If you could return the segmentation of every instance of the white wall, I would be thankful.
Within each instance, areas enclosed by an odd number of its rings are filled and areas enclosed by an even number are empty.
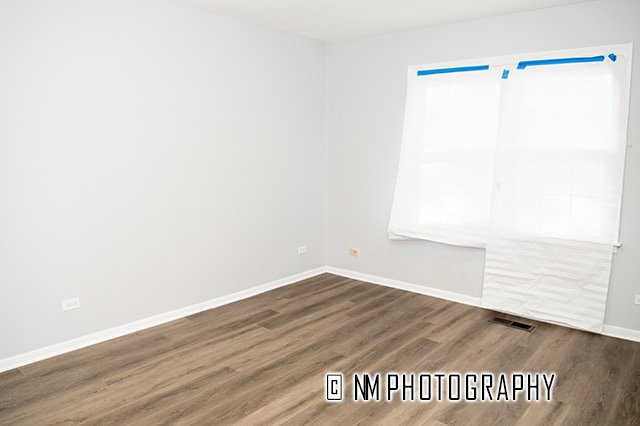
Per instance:
[[[634,295],[640,293],[640,181],[640,29],[640,3],[636,0],[603,0],[466,22],[329,44],[329,161],[327,262],[329,266],[392,280],[402,281],[473,297],[481,297],[484,250],[453,247],[424,241],[389,241],[386,232],[393,194],[401,136],[408,65],[460,60],[520,53],[633,42],[636,46],[633,70],[630,112],[629,141],[633,146],[627,153],[624,200],[621,228],[622,249],[615,255],[605,321],[607,325],[640,331],[640,306],[632,304]],[[359,259],[348,255],[348,247],[360,248]]]
[[[225,295],[325,265],[326,125],[326,45],[160,0],[5,0],[0,2],[0,360],[12,356]],[[61,300],[80,296],[81,309],[62,313]],[[307,244],[307,254],[299,256],[296,247]]]

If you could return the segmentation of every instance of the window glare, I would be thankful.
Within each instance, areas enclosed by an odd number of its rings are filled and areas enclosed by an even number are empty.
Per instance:
[[[445,152],[458,149],[494,149],[497,129],[497,123],[499,103],[499,86],[496,79],[479,78],[474,75],[469,82],[454,82],[452,86],[440,85],[425,89],[424,106],[424,152]]]

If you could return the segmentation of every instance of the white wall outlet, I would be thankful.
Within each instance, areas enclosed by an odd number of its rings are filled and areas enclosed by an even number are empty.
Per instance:
[[[79,309],[80,305],[80,299],[78,298],[74,298],[70,299],[64,300],[62,302],[62,311],[67,311],[77,309]]]
[[[637,305],[640,305],[640,294],[636,294],[635,297],[634,303]]]
[[[306,253],[307,249],[307,247],[303,245],[304,246],[299,246],[298,249],[298,254],[302,254]]]
[[[360,252],[359,249],[355,248],[350,248],[349,251],[349,255],[352,256],[359,257]]]

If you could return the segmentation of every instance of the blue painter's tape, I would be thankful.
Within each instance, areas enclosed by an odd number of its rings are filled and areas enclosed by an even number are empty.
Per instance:
[[[509,73],[510,71],[508,69],[504,69],[502,75],[501,79],[508,79]]]
[[[529,66],[555,65],[560,64],[580,63],[595,62],[603,62],[605,59],[605,57],[601,55],[600,56],[586,57],[563,58],[547,59],[540,60],[522,61],[518,63],[517,69],[524,69]]]
[[[617,56],[613,53],[612,53],[608,55],[608,58],[613,62],[615,62],[617,60]]]
[[[483,71],[489,69],[489,65],[481,65],[477,66],[469,66],[448,68],[444,68],[424,70],[417,70],[417,76],[433,75],[438,74],[456,73],[461,72]]]

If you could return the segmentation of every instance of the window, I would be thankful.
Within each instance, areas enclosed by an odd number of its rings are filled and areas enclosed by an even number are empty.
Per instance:
[[[415,238],[471,247],[485,247],[490,222],[500,229],[529,234],[576,238],[583,241],[616,242],[625,148],[631,45],[624,45],[532,55],[534,59],[510,58],[484,59],[470,65],[452,67],[414,66],[409,68],[407,97],[401,154],[389,227],[389,236],[393,239]],[[618,52],[588,56],[581,55],[614,51]]]
[[[494,59],[484,59],[464,64],[410,67],[401,153],[388,232],[391,239],[424,239],[443,243],[487,249],[483,297],[484,306],[597,331],[602,324],[613,246],[617,244],[622,190],[630,80],[631,44],[603,47]]]
[[[500,79],[494,71],[466,72],[454,70],[432,75],[417,75],[419,71],[412,70],[415,78],[411,78],[407,96],[407,106],[402,149],[402,158],[398,173],[392,218],[389,230],[391,238],[419,238],[458,245],[483,246],[486,241],[486,233],[489,217],[500,95]]]
[[[495,171],[499,188],[495,191],[491,223],[499,232],[513,232],[522,235],[556,237],[613,244],[618,238],[618,224],[627,127],[620,124],[622,112],[619,81],[616,77],[616,63],[608,60],[604,62],[581,64],[538,66],[512,77],[503,89],[503,106],[501,136],[498,140]]]

